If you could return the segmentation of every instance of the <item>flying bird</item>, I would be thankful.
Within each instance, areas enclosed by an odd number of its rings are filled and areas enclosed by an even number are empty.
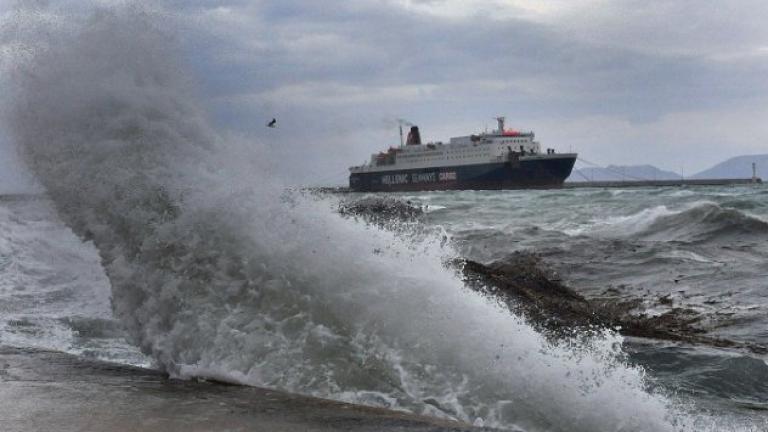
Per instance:
[[[266,125],[271,128],[275,128],[276,126],[277,120],[274,118]]]

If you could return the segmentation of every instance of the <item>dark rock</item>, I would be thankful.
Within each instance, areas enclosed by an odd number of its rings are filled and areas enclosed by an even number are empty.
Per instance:
[[[523,316],[533,325],[552,337],[573,336],[578,332],[591,331],[605,328],[618,330],[621,335],[742,349],[761,354],[768,353],[768,349],[763,346],[707,336],[707,329],[698,325],[702,320],[702,315],[693,309],[673,308],[659,316],[646,316],[640,309],[643,300],[609,298],[587,299],[561,283],[550,279],[541,268],[541,259],[532,254],[519,252],[487,265],[469,260],[457,260],[453,263],[460,271],[468,287],[481,293],[501,299],[512,311]],[[663,303],[671,304],[671,300],[666,297],[658,300]]]
[[[516,252],[502,259],[488,264],[459,258],[450,263],[459,273],[469,288],[502,301],[513,312],[524,317],[527,321],[552,338],[571,337],[604,329],[613,329],[626,336],[638,337],[742,349],[761,354],[768,353],[768,347],[708,336],[704,316],[692,309],[672,308],[660,315],[648,316],[643,311],[644,299],[636,297],[621,297],[631,289],[627,286],[607,287],[603,292],[603,297],[587,299],[562,283],[556,273],[547,271],[537,255],[524,252]],[[338,212],[346,217],[360,217],[368,222],[391,229],[402,226],[402,222],[418,222],[424,214],[424,209],[406,201],[384,196],[369,196],[362,198],[342,201],[339,205]],[[660,305],[671,307],[673,303],[671,296],[667,295],[657,299]]]
[[[424,214],[423,208],[415,205],[409,201],[405,201],[390,197],[374,196],[369,196],[361,198],[345,200],[341,201],[338,208],[338,212],[344,216],[360,217],[369,222],[376,224],[388,224],[394,222],[414,222]]]

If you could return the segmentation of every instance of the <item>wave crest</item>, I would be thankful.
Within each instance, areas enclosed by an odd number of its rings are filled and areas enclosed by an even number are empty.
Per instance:
[[[688,241],[692,242],[729,240],[735,237],[744,237],[768,234],[768,222],[733,208],[724,208],[713,202],[699,202],[684,210],[668,214],[662,214],[649,225],[637,234],[642,237],[654,239]]]
[[[768,221],[734,208],[723,207],[713,202],[701,201],[689,205],[681,210],[672,210],[665,206],[660,206],[644,209],[637,213],[626,216],[616,216],[592,222],[587,226],[564,230],[568,235],[587,235],[612,238],[629,238],[642,240],[696,242],[717,241],[727,241],[736,238],[747,238],[751,236],[768,234]]]

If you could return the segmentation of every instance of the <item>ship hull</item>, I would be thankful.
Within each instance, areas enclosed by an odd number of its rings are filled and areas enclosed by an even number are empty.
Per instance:
[[[351,173],[349,178],[350,190],[364,192],[387,192],[443,190],[489,190],[512,189],[561,188],[565,180],[570,175],[576,160],[576,156],[564,155],[556,157],[537,158],[525,160],[457,166]]]

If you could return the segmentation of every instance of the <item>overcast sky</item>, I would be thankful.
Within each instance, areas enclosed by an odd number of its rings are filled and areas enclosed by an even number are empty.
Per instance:
[[[733,156],[768,152],[768,3],[763,0],[721,1],[691,0],[668,1],[656,0],[351,0],[347,1],[283,0],[171,0],[169,7],[179,18],[179,40],[216,123],[223,130],[229,129],[266,143],[280,155],[279,169],[299,183],[344,182],[348,165],[362,163],[373,152],[398,143],[396,119],[401,117],[419,125],[426,140],[443,140],[493,127],[495,115],[505,115],[513,128],[535,131],[543,147],[577,151],[584,159],[602,164],[653,164],[663,169],[693,173]],[[263,126],[272,117],[279,119],[277,130]]]

